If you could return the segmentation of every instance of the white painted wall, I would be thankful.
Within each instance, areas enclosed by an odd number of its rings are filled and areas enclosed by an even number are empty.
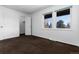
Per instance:
[[[28,15],[21,12],[10,9],[2,6],[0,6],[0,26],[3,26],[2,30],[0,27],[0,40],[9,38],[18,37],[20,34],[20,20],[21,22],[20,17],[22,16],[26,16],[24,17],[28,16]],[[25,20],[26,20],[26,19],[25,18]]]
[[[44,26],[44,21],[43,14],[46,13],[55,11],[63,8],[68,7],[68,5],[62,5],[64,6],[59,5],[61,6],[53,6],[49,8],[42,10],[33,14],[32,15],[32,35],[39,36],[39,37],[48,38],[48,39],[62,42],[70,44],[79,46],[79,6],[72,6],[71,20],[71,27],[72,27],[69,31],[68,29],[66,30],[56,29],[55,27],[51,29],[45,29]],[[53,15],[53,21],[57,21],[56,20]],[[55,26],[55,23],[52,24]],[[54,13],[53,13],[54,15],[56,14]]]
[[[27,16],[25,22],[25,35],[31,35],[31,16]]]

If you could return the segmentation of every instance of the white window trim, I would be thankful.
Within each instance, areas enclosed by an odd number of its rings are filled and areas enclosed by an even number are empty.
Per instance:
[[[54,28],[53,25],[53,12],[49,12],[44,14],[43,13],[43,18],[45,21],[44,16],[45,14],[49,14],[52,13],[52,28],[45,28],[44,25],[44,20],[43,23],[43,29],[49,29],[47,30]]]
[[[43,19],[44,19],[44,15],[47,14],[52,13],[52,28],[45,28],[44,25],[44,20],[43,22],[43,29],[45,30],[49,30],[53,29],[51,30],[63,31],[72,31],[72,6],[70,6],[68,7],[62,8],[57,10],[51,11],[53,12],[48,12],[43,14]],[[66,9],[70,9],[70,19],[71,17],[70,24],[70,28],[56,28],[56,24],[57,20],[56,17],[57,11],[64,10]]]
[[[70,28],[56,28],[57,19],[55,18],[57,18],[56,13],[57,15],[57,10],[53,12],[55,12],[55,17],[54,15],[55,19],[54,17],[55,22],[54,29],[57,30],[70,30],[71,32],[72,28],[72,7],[67,7],[69,8],[66,8],[58,10],[58,11],[68,9],[70,9]]]

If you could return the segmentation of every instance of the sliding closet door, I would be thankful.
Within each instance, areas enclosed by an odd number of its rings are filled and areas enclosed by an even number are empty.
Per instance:
[[[4,10],[4,14],[5,26],[5,39],[10,38],[16,37],[19,36],[19,20],[16,12],[10,9],[6,9]]]
[[[1,41],[4,37],[3,38],[4,34],[3,35],[4,31],[3,33],[4,30],[4,25],[3,14],[3,9],[4,8],[0,7],[0,39]]]

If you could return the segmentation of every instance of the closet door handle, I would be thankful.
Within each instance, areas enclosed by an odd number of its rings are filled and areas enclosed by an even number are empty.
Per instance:
[[[0,28],[3,28],[3,26],[0,26]]]

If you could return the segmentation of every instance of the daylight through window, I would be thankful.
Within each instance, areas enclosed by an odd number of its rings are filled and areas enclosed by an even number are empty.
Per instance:
[[[70,19],[71,21],[70,16],[70,9],[66,9],[66,10],[57,11],[57,19],[56,28],[70,28]]]
[[[47,28],[52,28],[52,13],[48,14],[45,14],[44,17],[44,27]]]

